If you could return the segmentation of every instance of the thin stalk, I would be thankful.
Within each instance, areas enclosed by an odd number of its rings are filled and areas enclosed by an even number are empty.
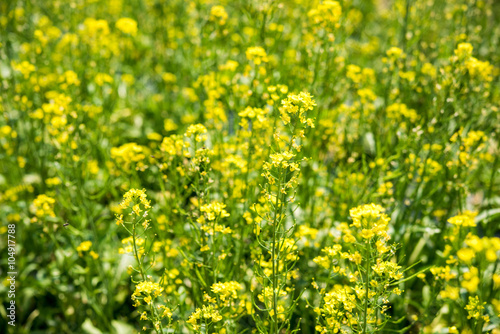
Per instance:
[[[138,223],[135,217],[132,231],[133,243],[134,252],[134,256],[139,264],[139,270],[141,277],[143,281],[146,281],[146,277],[143,268],[142,262],[138,254],[136,242],[136,226]],[[154,308],[152,304],[149,304],[150,309],[159,323],[160,331],[159,331],[153,323],[153,327],[154,327],[156,333],[163,333],[163,329],[161,323],[162,322],[157,319],[159,318],[155,308]]]
[[[276,201],[274,216],[273,227],[272,257],[272,274],[273,296],[273,309],[274,313],[273,316],[273,320],[271,328],[271,332],[274,333],[276,327],[276,333],[278,333],[277,302],[277,286],[278,282],[277,281],[276,263],[277,250],[276,246],[277,242],[276,237],[276,226],[278,222],[277,217],[281,210],[280,208],[281,204],[281,199],[280,201],[281,193],[280,191],[281,187],[281,170],[279,176],[278,189],[275,201]]]
[[[370,274],[371,250],[371,243],[369,239],[368,241],[366,259],[366,276],[365,287],[366,291],[365,296],[364,308],[363,315],[364,313],[363,333],[367,333],[367,317],[368,309],[369,287]]]

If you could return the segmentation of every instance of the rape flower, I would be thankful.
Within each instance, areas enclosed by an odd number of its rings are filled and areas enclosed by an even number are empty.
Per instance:
[[[466,304],[465,310],[468,311],[468,319],[469,319],[473,318],[478,319],[481,317],[484,306],[487,303],[481,303],[478,296],[473,297],[469,295],[469,300],[467,306]]]
[[[90,241],[84,241],[78,246],[77,246],[76,250],[77,250],[80,256],[82,256],[82,252],[86,252],[90,250],[91,245],[92,247],[92,242]]]
[[[146,189],[141,190],[137,189],[131,189],[124,194],[122,202],[120,203],[120,207],[123,209],[129,208],[132,204],[133,212],[134,213],[139,216],[143,209],[147,211],[150,207],[150,201],[147,200]],[[142,210],[141,208],[142,205]]]
[[[341,25],[338,24],[342,13],[342,8],[338,1],[327,1],[329,0],[319,3],[316,8],[312,9],[307,13],[308,17],[312,19],[313,23],[317,25],[321,25],[325,27],[333,26],[337,28]]]
[[[330,331],[335,333],[339,331],[343,323],[354,317],[353,312],[356,306],[356,297],[353,293],[352,295],[347,288],[339,287],[325,295],[324,300],[324,306],[319,310],[325,318],[328,325],[327,326]]]
[[[477,225],[474,221],[475,213],[470,212],[466,212],[463,214],[461,214],[453,217],[448,220],[449,223],[458,227],[473,227]]]
[[[445,266],[447,267],[434,267],[430,268],[430,271],[434,276],[436,280],[440,279],[444,279],[445,281],[449,281],[456,278],[457,274],[454,272],[452,272],[450,266]]]
[[[190,125],[186,131],[185,134],[186,137],[190,137],[194,135],[195,135],[195,138],[196,142],[202,142],[206,140],[207,138],[207,129],[201,124],[196,124],[194,125]]]
[[[55,199],[44,194],[42,194],[37,196],[37,198],[33,201],[36,211],[36,215],[40,218],[42,218],[46,216],[55,217],[54,209]]]
[[[218,218],[222,218],[229,217],[230,215],[224,208],[227,206],[222,203],[218,202],[212,202],[212,203],[201,206],[200,211],[206,213],[208,221],[212,221]]]
[[[137,22],[134,20],[130,18],[120,18],[116,23],[116,28],[120,30],[122,32],[126,34],[128,34],[132,36],[136,36],[137,32]]]
[[[491,82],[494,77],[494,73],[495,67],[487,61],[481,61],[473,57],[465,62],[465,66],[471,77],[475,78],[479,78],[487,82]]]
[[[197,308],[194,313],[192,313],[187,321],[192,326],[194,330],[200,330],[200,326],[197,321],[200,320],[203,322],[208,322],[209,324],[218,322],[222,320],[222,317],[219,312],[214,306],[210,305],[203,305],[202,308]]]
[[[177,78],[175,74],[167,72],[162,74],[162,79],[163,79],[165,83],[174,84],[177,82]]]
[[[150,304],[154,298],[161,296],[164,289],[157,283],[149,281],[142,281],[136,285],[135,290],[131,298],[134,302],[135,307],[139,306],[142,299],[146,304]]]
[[[30,74],[36,70],[36,67],[32,64],[27,61],[23,61],[20,63],[18,63],[14,61],[12,61],[11,64],[12,68],[17,71],[21,72],[21,73],[24,77],[26,80],[30,75]]]
[[[466,263],[471,263],[471,260],[475,257],[475,253],[473,249],[469,248],[461,248],[457,253],[458,258],[462,261]]]
[[[472,56],[473,46],[469,43],[460,43],[454,51],[455,55],[459,58],[461,59],[465,59],[470,57]]]
[[[308,92],[301,92],[298,94],[289,94],[286,99],[282,100],[282,105],[279,109],[281,114],[281,119],[285,125],[291,122],[291,116],[297,117],[300,121],[302,123],[309,127],[314,128],[314,124],[312,119],[306,117],[306,113],[310,110],[313,110],[313,107],[316,106],[316,102]]]
[[[349,212],[351,217],[353,221],[352,225],[358,228],[365,227],[385,227],[391,219],[384,213],[385,209],[379,205],[374,204],[370,204],[359,206],[350,210]]]
[[[393,60],[395,60],[401,58],[405,56],[404,51],[397,47],[391,47],[390,49],[386,51],[387,56]]]
[[[209,20],[215,22],[216,22],[220,25],[224,25],[225,24],[228,17],[228,15],[223,6],[217,5],[218,6],[213,6],[210,11],[210,16]]]
[[[246,56],[248,60],[253,61],[255,65],[260,65],[264,62],[268,62],[268,58],[266,53],[264,49],[261,47],[251,47],[246,50]]]
[[[133,245],[133,237],[127,237],[121,241],[123,246],[123,247],[118,250],[119,254],[122,254],[133,253],[134,250]],[[135,243],[137,247],[137,251],[139,256],[141,256],[145,251],[143,245],[145,244],[145,240],[141,237],[137,237]]]
[[[241,285],[238,282],[234,281],[229,281],[231,282],[221,283],[214,283],[211,287],[211,291],[220,297],[223,302],[230,298],[235,299],[237,298],[237,291],[242,289]]]

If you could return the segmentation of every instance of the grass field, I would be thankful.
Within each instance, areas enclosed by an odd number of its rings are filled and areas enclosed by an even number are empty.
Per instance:
[[[500,88],[500,2],[493,0],[219,0],[5,0],[0,3],[0,277],[0,333],[271,333],[421,333],[500,334],[500,181],[499,172]]]

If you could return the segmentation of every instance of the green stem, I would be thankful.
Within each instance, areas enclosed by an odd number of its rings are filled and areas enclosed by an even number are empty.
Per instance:
[[[273,225],[273,231],[272,254],[272,274],[273,296],[273,309],[274,313],[273,316],[273,320],[271,328],[271,333],[278,333],[278,329],[277,320],[278,322],[277,313],[277,298],[278,300],[277,291],[277,286],[278,284],[277,279],[277,275],[276,256],[277,250],[276,246],[277,242],[276,237],[276,226],[278,222],[277,217],[281,210],[280,211],[281,202],[280,197],[281,191],[280,193],[281,185],[281,170],[279,174],[278,190],[276,195],[276,199]]]
[[[139,270],[143,281],[146,281],[146,277],[143,268],[142,262],[140,258],[137,250],[136,239],[136,226],[138,222],[135,217],[132,232],[133,242],[134,252],[134,256],[136,259],[139,265]],[[163,329],[156,310],[152,304],[149,304],[150,310],[152,314],[154,314],[155,320],[156,318],[159,324],[160,330],[160,331],[157,330],[155,325],[153,321],[153,329],[154,327],[156,333],[163,333]]]
[[[368,308],[369,290],[370,271],[371,253],[371,243],[369,239],[368,241],[366,259],[366,275],[365,286],[366,292],[365,296],[364,309],[363,315],[364,313],[363,333],[367,333],[367,324],[368,326],[367,319]]]

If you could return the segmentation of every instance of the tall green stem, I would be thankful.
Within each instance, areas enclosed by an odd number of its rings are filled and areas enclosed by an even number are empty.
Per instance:
[[[277,284],[278,286],[277,277],[277,269],[276,262],[277,250],[276,243],[277,245],[276,235],[277,225],[279,220],[277,215],[281,215],[281,202],[280,198],[281,180],[281,170],[279,176],[278,189],[275,201],[276,201],[275,208],[273,225],[273,229],[272,256],[272,274],[273,296],[273,309],[274,313],[273,316],[273,320],[271,328],[271,333],[278,333],[279,328],[278,330],[277,301],[278,297],[277,292]]]
[[[368,240],[366,259],[366,272],[365,289],[366,289],[364,306],[363,333],[367,333],[367,327],[368,323],[367,320],[368,312],[369,290],[369,286],[371,262],[371,244],[370,240]]]

